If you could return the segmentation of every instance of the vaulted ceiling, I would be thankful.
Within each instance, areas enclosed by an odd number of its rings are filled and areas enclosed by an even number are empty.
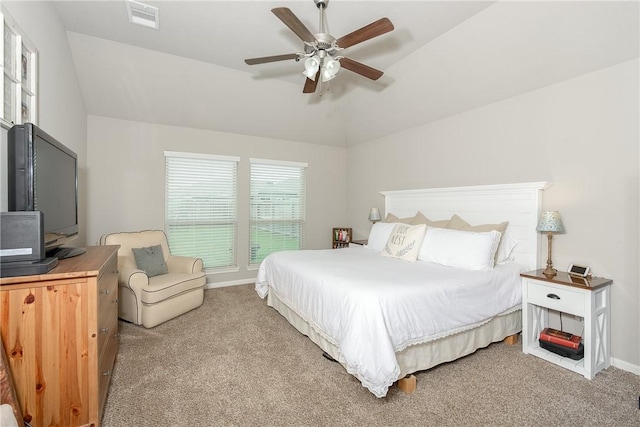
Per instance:
[[[301,93],[304,80],[302,63],[293,61],[249,66],[242,61],[246,58],[301,52],[304,45],[270,10],[275,7],[289,7],[312,32],[318,32],[318,12],[312,0],[284,1],[155,1],[143,2],[159,8],[159,31],[129,23],[124,1],[55,1],[55,6],[67,31],[88,114],[313,143],[347,146],[420,125],[639,57],[638,2],[444,1],[362,1],[330,0],[326,14],[330,32],[337,38],[386,15],[394,24],[394,31],[347,49],[345,55],[385,72],[382,78],[374,82],[343,69],[331,83],[312,95]]]

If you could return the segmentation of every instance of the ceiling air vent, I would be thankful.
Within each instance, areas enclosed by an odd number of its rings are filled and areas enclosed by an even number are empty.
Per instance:
[[[156,29],[159,29],[159,9],[155,7],[131,0],[126,2],[129,21],[132,23]]]

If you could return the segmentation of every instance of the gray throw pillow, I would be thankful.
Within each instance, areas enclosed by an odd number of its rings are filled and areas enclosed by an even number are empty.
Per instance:
[[[166,265],[161,245],[155,245],[155,246],[139,248],[132,248],[136,263],[138,269],[145,271],[148,277],[151,277],[168,273],[167,265]]]

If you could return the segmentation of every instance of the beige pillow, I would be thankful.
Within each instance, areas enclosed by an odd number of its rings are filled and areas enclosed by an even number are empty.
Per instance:
[[[411,224],[414,225],[424,224],[430,227],[439,228],[446,228],[451,219],[434,221],[428,218],[419,211],[412,219]]]
[[[399,223],[410,224],[413,219],[413,217],[405,218],[399,218],[396,216],[392,214],[387,214],[385,218],[384,222],[391,223]]]
[[[422,245],[427,227],[425,224],[413,225],[398,223],[395,226],[381,253],[385,256],[402,259],[408,261],[415,262]]]
[[[497,224],[485,224],[473,226],[468,223],[459,216],[454,214],[449,221],[446,227],[448,229],[479,232],[485,232],[494,230],[500,232],[503,236],[505,232],[509,222],[504,222]]]

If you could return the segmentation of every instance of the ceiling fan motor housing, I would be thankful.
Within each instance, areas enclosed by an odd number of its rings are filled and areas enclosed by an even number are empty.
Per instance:
[[[331,56],[334,56],[338,49],[335,38],[329,34],[322,33],[314,34],[318,44],[314,43],[315,46],[310,46],[309,53],[315,51],[324,51]]]

